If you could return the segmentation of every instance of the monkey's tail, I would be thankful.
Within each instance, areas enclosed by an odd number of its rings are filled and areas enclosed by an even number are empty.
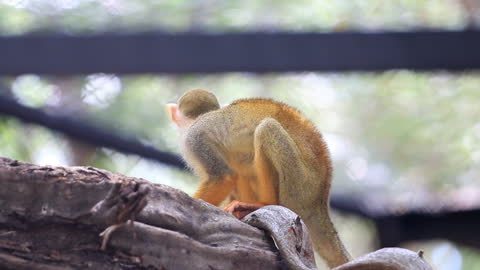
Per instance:
[[[328,210],[324,213],[317,213],[319,209],[315,209],[317,212],[311,215],[306,215],[307,219],[304,219],[312,239],[313,245],[316,251],[325,261],[330,268],[333,268],[351,261],[351,257],[341,241],[335,228],[330,218]]]

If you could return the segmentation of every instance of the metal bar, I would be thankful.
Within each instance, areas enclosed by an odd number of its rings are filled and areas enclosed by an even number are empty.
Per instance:
[[[158,33],[112,34],[73,36],[56,34],[44,35],[6,36],[0,37],[0,74],[16,75],[26,73],[51,74],[120,73],[168,73],[259,72],[320,71],[377,71],[391,69],[437,70],[460,70],[480,68],[480,31],[438,31],[434,32],[349,33],[234,33],[220,34],[198,33]]]

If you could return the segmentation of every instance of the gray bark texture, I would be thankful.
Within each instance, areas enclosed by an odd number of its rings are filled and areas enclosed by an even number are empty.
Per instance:
[[[281,206],[270,206],[262,208],[245,217],[242,221],[205,202],[191,198],[185,193],[164,185],[154,184],[142,179],[129,177],[90,167],[38,166],[0,157],[0,263],[0,269],[186,269],[314,269],[313,252],[306,227],[296,214]],[[400,249],[384,249],[360,258],[357,267],[357,259],[337,269],[353,269],[430,269],[426,263],[415,253]]]

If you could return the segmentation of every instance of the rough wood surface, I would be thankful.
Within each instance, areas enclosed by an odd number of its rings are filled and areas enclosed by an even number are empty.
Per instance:
[[[279,206],[266,206],[246,216],[243,221],[253,226],[263,229],[269,233],[277,246],[282,258],[288,269],[295,270],[309,270],[316,269],[312,246],[306,226],[295,213],[286,208]],[[401,248],[385,248],[355,259],[350,262],[335,268],[332,270],[433,270],[429,264],[417,253]]]
[[[335,268],[332,270],[433,270],[433,268],[424,260],[420,254],[401,248],[384,248],[363,256],[343,265]]]
[[[272,242],[262,231],[240,221],[217,208],[202,201],[193,199],[183,192],[164,185],[153,185],[141,179],[132,178],[89,167],[58,167],[33,165],[2,158],[0,164],[0,269],[54,269],[58,268],[125,269],[151,268],[160,269],[278,269],[280,264]],[[98,234],[106,228],[119,222],[116,214],[123,209],[116,209],[109,214],[108,206],[99,212],[101,202],[119,182],[122,188],[119,202],[138,191],[142,185],[148,185],[150,189],[147,196],[148,204],[139,214],[133,226],[122,226],[113,232],[106,251],[100,251],[101,239]]]
[[[286,208],[280,206],[273,205],[262,208],[246,216],[243,221],[258,228],[262,228],[270,234],[279,250],[282,258],[289,269],[294,270],[301,270],[316,269],[314,254],[311,241],[306,226],[298,215]]]
[[[0,269],[31,269],[46,270],[69,269],[289,269],[316,269],[310,239],[306,227],[296,214],[282,206],[267,206],[252,213],[240,221],[210,204],[192,198],[180,191],[167,186],[153,184],[141,179],[133,178],[90,167],[69,167],[37,166],[0,157],[0,263]],[[411,269],[430,270],[430,266],[416,253],[402,249],[382,249],[341,266],[336,270],[373,269],[406,270]],[[98,234],[106,229],[108,237],[103,242],[106,250],[102,250],[102,238]]]

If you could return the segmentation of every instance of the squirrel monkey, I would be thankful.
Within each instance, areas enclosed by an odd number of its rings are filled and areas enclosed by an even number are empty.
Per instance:
[[[234,200],[224,209],[239,218],[265,205],[282,205],[297,213],[303,220],[309,229],[315,249],[332,268],[350,261],[350,257],[339,238],[329,215],[329,193],[332,175],[332,167],[329,152],[323,139],[312,123],[303,117],[299,111],[283,103],[269,99],[257,98],[238,100],[227,106],[221,108],[214,94],[204,90],[198,89],[186,92],[177,103],[167,105],[171,119],[178,125],[182,138],[181,148],[185,159],[202,181],[194,197],[218,206],[230,195]]]

